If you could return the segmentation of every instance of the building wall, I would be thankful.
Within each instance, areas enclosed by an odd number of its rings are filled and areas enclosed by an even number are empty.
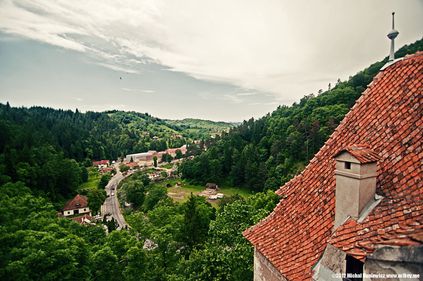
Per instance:
[[[287,281],[287,279],[283,277],[277,269],[255,248],[254,251],[254,281]]]
[[[376,250],[374,253],[367,257],[367,259],[364,265],[364,273],[371,274],[390,274],[396,276],[386,280],[391,280],[400,281],[405,280],[409,281],[414,280],[422,280],[423,276],[423,246],[412,246],[406,247],[390,246],[386,246]],[[364,278],[363,281],[373,281],[380,280],[380,278]],[[419,276],[414,278],[412,275]]]
[[[82,208],[73,210],[67,210],[63,212],[63,214],[66,218],[66,216],[71,216],[75,214],[75,210],[79,210],[79,214],[85,214],[90,213],[90,211],[89,207],[84,207],[86,208]]]

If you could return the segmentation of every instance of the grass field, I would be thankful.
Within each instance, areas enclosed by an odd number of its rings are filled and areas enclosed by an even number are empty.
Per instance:
[[[172,168],[174,164],[172,163],[167,163],[169,164],[160,165],[161,168],[170,169]]]
[[[88,176],[88,181],[80,185],[79,189],[97,189],[101,178],[101,176],[96,168],[92,167],[90,167],[89,169],[88,167],[89,178]]]
[[[167,188],[168,196],[172,198],[175,202],[185,202],[192,192],[195,196],[205,189],[204,186],[197,185],[193,185],[183,180],[177,179],[171,179],[173,180],[168,180],[157,183],[156,184]],[[243,188],[224,186],[221,187],[219,187],[219,193],[223,193],[226,196],[232,196],[237,194],[245,198],[253,194],[250,190]],[[212,205],[216,207],[218,205],[219,199],[215,200],[208,200]],[[176,187],[176,183],[181,182],[181,187]],[[168,184],[171,187],[167,187]]]

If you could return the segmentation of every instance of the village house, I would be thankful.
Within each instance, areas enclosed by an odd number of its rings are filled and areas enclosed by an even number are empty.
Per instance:
[[[82,214],[87,214],[91,215],[91,212],[88,206],[88,199],[86,196],[77,194],[73,199],[72,199],[67,202],[64,207],[62,211],[64,217]]]
[[[99,168],[97,169],[102,169],[108,167],[110,165],[110,161],[108,160],[100,160],[98,161],[94,161],[92,162],[93,166]]]
[[[139,165],[137,163],[133,162],[130,162],[125,164],[128,168],[132,170],[135,169],[139,168]]]
[[[102,174],[109,173],[114,171],[114,167],[107,167],[99,169],[99,172]]]
[[[269,216],[243,233],[254,247],[254,281],[293,280],[382,280],[370,276],[393,274],[394,278],[385,280],[421,280],[423,271],[423,183],[422,179],[423,147],[423,51],[387,65],[375,78],[321,149],[302,172],[275,192],[282,197],[280,202]]]

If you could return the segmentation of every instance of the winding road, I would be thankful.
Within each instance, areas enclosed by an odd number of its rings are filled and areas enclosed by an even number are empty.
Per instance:
[[[130,227],[126,222],[121,212],[120,206],[117,194],[118,194],[117,189],[120,182],[125,178],[131,174],[123,175],[120,171],[118,162],[113,166],[117,172],[110,180],[106,186],[105,189],[107,196],[101,208],[100,212],[102,217],[106,215],[115,219],[119,225],[117,229],[129,228]],[[160,168],[168,173],[172,170],[170,169]],[[165,164],[167,163],[162,163]]]
[[[118,164],[114,166],[117,172],[111,179],[105,188],[108,197],[107,197],[105,201],[101,207],[101,214],[103,218],[107,214],[114,218],[118,224],[118,229],[129,227],[124,218],[121,212],[119,203],[117,195],[117,189],[118,185],[125,177],[119,170]]]

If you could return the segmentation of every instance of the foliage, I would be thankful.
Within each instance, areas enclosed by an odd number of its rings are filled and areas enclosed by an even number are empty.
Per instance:
[[[101,176],[99,184],[98,183],[98,188],[100,189],[104,189],[110,180],[111,178],[111,174],[109,173],[107,173]]]
[[[96,214],[100,211],[101,206],[104,202],[107,196],[106,191],[102,189],[88,189],[86,192],[87,198],[88,196],[88,201],[91,212],[95,215]],[[80,193],[84,194],[84,192],[82,192]]]
[[[209,226],[210,221],[214,219],[215,213],[215,209],[206,201],[204,197],[197,196],[191,195],[186,203],[184,203],[184,222],[181,235],[182,235],[182,241],[186,244],[188,248],[188,252],[198,245],[204,242],[207,237]]]
[[[29,188],[25,187],[23,183],[8,183],[0,187],[1,196],[0,201],[0,280],[63,280],[88,279],[90,272],[89,245],[85,239],[86,232],[77,223],[57,218],[54,208],[46,199],[33,196]],[[104,231],[99,237],[99,242],[104,235]]]
[[[162,162],[166,162],[170,163],[173,159],[173,158],[170,154],[166,153],[165,152],[162,156],[161,160]]]
[[[154,207],[158,204],[160,200],[164,200],[168,199],[167,195],[167,191],[166,188],[159,186],[154,186],[149,189],[149,190],[145,197],[145,199],[143,205],[143,209],[146,213],[147,212],[154,209]]]
[[[194,119],[190,118],[187,118],[182,120],[165,120],[169,124],[175,126],[174,128],[179,128],[188,134],[191,138],[196,139],[205,139],[207,136],[220,134],[222,132],[226,131],[230,128],[234,127],[238,124],[233,123],[221,122],[215,122],[207,120]]]
[[[144,201],[145,196],[145,192],[146,190],[144,185],[142,181],[129,181],[131,182],[124,183],[121,188],[125,191],[127,201],[134,204],[135,207],[138,207],[142,205]]]
[[[119,170],[123,173],[126,172],[130,169],[127,165],[122,164],[119,166]]]

